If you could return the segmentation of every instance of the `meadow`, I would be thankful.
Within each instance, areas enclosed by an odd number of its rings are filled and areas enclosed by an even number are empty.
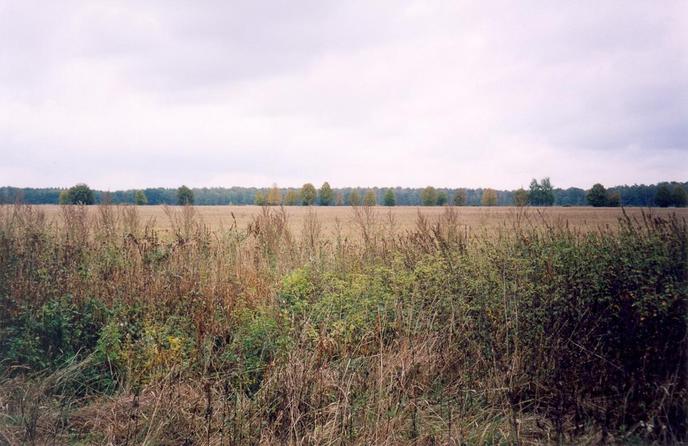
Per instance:
[[[14,206],[0,207],[0,444],[294,445],[439,444],[673,444],[687,440],[688,423],[688,229],[686,210],[561,208],[349,207],[321,208],[70,206]]]

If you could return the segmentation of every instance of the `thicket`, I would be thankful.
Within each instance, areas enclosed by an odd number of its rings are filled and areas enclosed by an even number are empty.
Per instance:
[[[245,230],[232,225],[211,232],[190,207],[168,210],[173,233],[163,235],[139,219],[136,208],[107,205],[91,218],[84,207],[64,206],[60,223],[49,223],[38,208],[5,205],[0,212],[0,443],[15,444],[348,444],[467,444],[576,442],[676,442],[686,440],[687,393],[688,229],[685,220],[646,215],[640,221],[624,217],[616,227],[577,232],[521,210],[499,231],[472,234],[462,225],[460,212],[450,207],[434,222],[420,214],[414,231],[397,232],[392,214],[355,206],[350,224],[357,228],[357,238],[324,233],[313,210],[299,233],[290,232],[286,212],[266,207]]]

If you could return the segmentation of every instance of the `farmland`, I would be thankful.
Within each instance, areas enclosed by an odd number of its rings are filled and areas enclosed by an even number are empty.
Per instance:
[[[0,444],[194,444],[221,445],[280,444],[490,444],[676,442],[686,438],[688,270],[688,229],[685,209],[656,211],[581,208],[365,207],[294,207],[2,206],[0,217]]]
[[[471,232],[479,234],[486,230],[495,230],[501,227],[510,227],[515,220],[524,219],[537,226],[545,224],[567,224],[572,228],[580,230],[593,230],[603,227],[616,226],[618,219],[624,214],[621,208],[563,207],[534,207],[522,208],[505,206],[503,207],[455,207],[459,225]],[[357,235],[357,227],[354,223],[357,215],[351,206],[323,207],[288,206],[283,208],[291,231],[298,234],[302,230],[307,217],[315,215],[324,232],[330,236],[336,235],[338,231],[348,236]],[[196,220],[214,230],[227,229],[234,225],[241,230],[245,230],[255,217],[262,212],[260,206],[194,206]],[[431,220],[436,220],[444,213],[446,208],[440,206],[422,207],[408,206],[386,207],[378,206],[372,208],[377,222],[398,233],[414,229],[420,214]],[[172,218],[181,212],[181,208],[177,206],[137,206],[137,212],[139,220],[164,233],[169,233],[172,227]],[[624,211],[633,218],[640,218],[643,212],[663,216],[675,213],[682,217],[688,217],[688,208],[655,208],[651,210],[640,208],[628,208]],[[40,205],[35,208],[44,212],[48,220],[60,224],[63,216],[62,208],[57,205]],[[89,216],[96,217],[98,206],[87,207]],[[127,206],[113,206],[115,210]]]

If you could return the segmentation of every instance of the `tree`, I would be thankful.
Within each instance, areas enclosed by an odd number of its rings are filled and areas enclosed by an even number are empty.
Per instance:
[[[143,190],[136,190],[134,198],[136,206],[137,205],[146,205],[148,202],[147,198]]]
[[[298,204],[300,200],[300,197],[298,191],[291,189],[289,189],[286,194],[285,197],[284,201],[286,205],[290,206],[294,206]]]
[[[177,205],[192,205],[194,202],[194,195],[192,190],[186,186],[183,185],[177,189]]]
[[[459,189],[456,193],[453,199],[453,204],[456,206],[465,206],[467,201],[467,194],[465,189]]]
[[[307,183],[303,185],[301,192],[302,202],[303,205],[309,206],[314,204],[317,196],[317,192],[312,183]]]
[[[672,195],[673,202],[674,206],[679,207],[685,207],[688,203],[688,194],[682,185],[678,184],[674,188]]]
[[[494,189],[486,188],[488,189],[484,189],[482,194],[481,201],[481,205],[484,206],[496,206],[497,204],[497,194],[495,190]]]
[[[673,204],[672,192],[667,183],[663,183],[658,185],[655,197],[655,204],[660,207],[667,207]]]
[[[431,186],[428,186],[422,190],[420,195],[423,206],[432,206],[436,204],[437,200],[437,193],[435,188]]]
[[[80,183],[72,187],[67,190],[66,199],[67,204],[77,204],[90,205],[94,204],[95,200],[95,196],[93,191],[86,184]]]
[[[59,192],[59,204],[66,205],[66,204],[70,204],[69,201],[69,191],[66,189]],[[9,203],[9,201],[6,202]]]
[[[374,191],[369,189],[366,193],[363,200],[363,204],[366,206],[375,206],[377,203],[376,195],[375,195]]]
[[[395,206],[396,202],[396,198],[393,189],[387,189],[385,193],[383,198],[383,202],[384,206]]]
[[[266,196],[263,192],[259,190],[255,194],[254,203],[259,206],[264,206],[268,204]]]
[[[520,207],[526,206],[528,203],[528,192],[524,189],[522,187],[520,188],[514,192],[513,197],[514,205]]]
[[[619,207],[621,204],[621,196],[619,192],[617,191],[608,191],[607,205],[611,207]]]
[[[281,204],[282,200],[281,193],[276,184],[273,183],[273,184],[267,195],[266,199],[266,203],[267,205],[276,206]]]
[[[598,183],[591,188],[586,197],[589,204],[594,207],[602,207],[608,205],[608,196],[607,192],[605,188],[602,184]]]
[[[328,206],[334,204],[334,194],[328,182],[324,182],[319,191],[318,196],[319,204],[322,206]]]
[[[441,206],[443,206],[447,204],[448,200],[448,196],[446,192],[444,191],[438,191],[437,195],[436,204],[436,205]]]
[[[342,192],[340,191],[339,190],[336,194],[335,199],[335,204],[336,206],[340,206],[344,205],[344,196]]]
[[[550,179],[546,176],[539,184],[536,179],[532,179],[530,184],[529,199],[530,204],[538,206],[551,206],[554,202],[554,191]]]
[[[352,190],[348,198],[348,204],[351,206],[357,206],[361,204],[361,201],[360,196],[357,190]]]
[[[541,180],[541,185],[543,193],[543,201],[544,201],[543,205],[548,206],[552,206],[554,203],[554,193],[552,184],[549,177],[546,177]]]

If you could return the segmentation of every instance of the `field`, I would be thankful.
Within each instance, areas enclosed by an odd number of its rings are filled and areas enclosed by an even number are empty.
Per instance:
[[[623,212],[620,208],[562,207],[523,208],[509,207],[455,207],[459,224],[471,233],[481,233],[485,230],[494,230],[504,226],[509,226],[517,219],[527,217],[534,225],[551,224],[567,224],[574,229],[589,230],[616,225]],[[310,214],[314,213],[326,234],[333,237],[338,231],[349,236],[357,234],[356,214],[353,208],[347,206],[335,207],[284,207],[291,232],[299,233]],[[257,215],[261,213],[261,206],[196,206],[194,208],[197,219],[212,230],[230,227],[235,224],[240,230],[245,230]],[[431,220],[435,220],[445,212],[445,207],[389,207],[373,207],[377,220],[396,232],[405,232],[415,228],[419,213]],[[138,213],[141,220],[164,232],[170,232],[172,225],[170,214],[174,215],[180,212],[180,207],[173,206],[166,208],[162,206],[138,206]],[[688,217],[688,208],[656,208],[651,210],[639,208],[626,208],[626,214],[639,219],[643,212],[663,216],[675,213],[682,217]],[[45,213],[49,220],[59,222],[63,213],[58,205],[39,205],[38,208]],[[93,217],[97,212],[97,207],[90,207],[90,213]]]
[[[686,210],[559,208],[329,208],[46,206],[4,206],[0,214],[0,444],[290,445],[573,444],[676,444],[688,436],[688,230]]]

